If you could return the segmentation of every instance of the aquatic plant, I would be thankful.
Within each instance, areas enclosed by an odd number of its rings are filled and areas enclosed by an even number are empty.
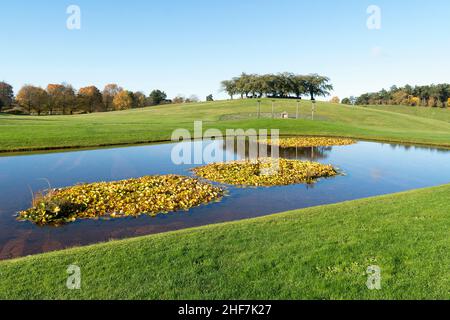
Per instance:
[[[19,220],[29,220],[40,225],[58,225],[74,221],[78,219],[107,218],[115,218],[129,216],[138,216],[144,214],[154,216],[160,213],[165,213],[182,210],[187,210],[193,207],[213,201],[218,201],[224,193],[223,189],[190,177],[174,175],[166,175],[162,176],[148,176],[140,178],[111,182],[103,182],[79,185],[61,189],[53,189],[33,200],[33,207],[19,213]]]
[[[276,186],[303,183],[312,183],[319,178],[335,176],[339,173],[330,165],[325,165],[315,162],[281,159],[265,158],[254,160],[243,160],[224,163],[215,163],[192,169],[196,175],[205,179],[218,182],[232,185],[247,186]]]
[[[258,142],[263,143],[270,145],[277,145],[282,148],[297,147],[310,147],[333,146],[339,146],[355,144],[357,141],[350,139],[338,138],[316,137],[294,137],[290,138],[281,138],[276,142],[269,139],[265,141],[262,140]]]

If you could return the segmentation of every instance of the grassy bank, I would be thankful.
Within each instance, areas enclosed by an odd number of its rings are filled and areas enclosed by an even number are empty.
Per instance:
[[[449,185],[440,187],[301,210],[260,218],[114,242],[41,255],[0,263],[0,298],[5,299],[85,299],[92,298],[107,299],[236,299],[240,298],[263,299],[285,298],[296,299],[448,299],[450,295],[450,240],[448,233],[450,222]],[[66,289],[66,270],[69,264],[79,265],[82,273],[82,289],[76,292]],[[379,265],[382,271],[382,289],[378,291],[367,290],[365,269],[370,265]]]
[[[302,101],[300,113],[304,120],[256,119],[256,100],[236,100],[182,105],[169,105],[126,111],[69,116],[16,116],[0,114],[0,151],[24,151],[76,147],[90,147],[163,141],[170,139],[172,131],[177,128],[192,129],[194,120],[203,120],[205,129],[213,127],[223,130],[229,128],[279,128],[282,134],[289,135],[299,134],[337,136],[412,143],[421,143],[435,145],[450,146],[450,122],[440,116],[424,116],[367,108],[354,107],[325,103],[318,103],[315,122],[307,119],[310,115],[310,102]],[[288,111],[293,116],[296,112],[296,102],[291,100],[277,100],[276,105],[276,112]],[[264,100],[262,110],[267,116],[271,111],[271,101]],[[433,112],[430,108],[424,111]]]

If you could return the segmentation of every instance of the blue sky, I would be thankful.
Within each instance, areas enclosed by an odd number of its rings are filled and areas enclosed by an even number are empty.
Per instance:
[[[243,72],[263,73],[288,71],[298,73],[320,73],[330,77],[335,87],[335,94],[342,98],[395,85],[450,82],[450,2],[446,0],[318,0],[314,1],[292,0],[117,0],[113,1],[99,0],[16,0],[12,1],[0,0],[0,79],[12,84],[16,91],[25,83],[43,86],[49,83],[69,82],[77,88],[93,84],[100,88],[111,81],[133,91],[141,90],[148,94],[154,88],[164,89],[171,97],[177,94],[195,94],[202,98],[211,93],[218,98],[226,97],[219,90],[221,80],[230,78]],[[67,7],[72,4],[81,7],[81,30],[66,29]],[[381,30],[369,30],[365,24],[369,16],[366,11],[369,5],[378,5],[381,10]]]

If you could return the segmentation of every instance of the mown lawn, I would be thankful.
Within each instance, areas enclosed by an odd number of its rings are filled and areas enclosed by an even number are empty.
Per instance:
[[[205,128],[231,129],[235,128],[280,129],[282,134],[287,135],[297,134],[339,136],[368,139],[429,144],[433,145],[450,146],[450,123],[447,118],[430,116],[413,115],[370,108],[354,107],[318,102],[315,122],[307,119],[310,115],[310,102],[302,101],[300,113],[302,120],[256,119],[256,101],[251,99],[246,100],[222,101],[181,105],[169,105],[126,111],[69,116],[16,116],[0,114],[0,151],[26,151],[51,148],[84,147],[152,142],[169,140],[174,129],[181,128],[193,129],[194,120],[203,120]],[[275,109],[278,113],[286,111],[295,116],[297,102],[290,100],[277,100]],[[271,113],[271,100],[264,100],[262,113]]]
[[[294,211],[266,217],[114,242],[24,258],[0,263],[0,299],[450,299],[450,200],[450,185],[439,187]],[[82,290],[72,291],[66,288],[66,269],[71,263],[81,267]],[[382,289],[373,291],[366,287],[366,270],[371,264],[381,267]]]
[[[443,108],[417,107],[408,106],[388,105],[377,105],[375,106],[369,106],[369,108],[376,110],[381,110],[398,113],[406,114],[421,117],[443,121],[450,122],[450,108]]]

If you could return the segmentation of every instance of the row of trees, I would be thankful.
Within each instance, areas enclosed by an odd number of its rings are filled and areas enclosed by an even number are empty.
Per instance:
[[[275,98],[288,98],[293,97],[299,99],[306,94],[313,100],[318,96],[327,96],[333,88],[329,78],[317,74],[301,75],[285,72],[286,73],[260,75],[243,73],[238,77],[228,80],[222,81],[222,90],[228,93],[232,100],[237,94],[242,98],[260,98],[264,96]]]
[[[83,113],[102,112],[135,108],[141,108],[147,106],[164,104],[171,102],[163,91],[159,90],[154,90],[147,96],[142,92],[134,92],[125,90],[116,84],[107,84],[102,92],[96,86],[90,86],[81,88],[77,91],[70,84],[49,84],[45,89],[31,85],[23,85],[15,98],[12,86],[4,82],[0,82],[0,110],[14,107],[16,111],[31,114],[64,114]]]
[[[415,86],[407,85],[403,87],[392,86],[388,91],[384,89],[378,92],[364,94],[356,98],[346,98],[341,102],[346,104],[367,105],[403,105],[414,106],[437,107],[450,107],[450,84],[437,84],[439,85]]]

